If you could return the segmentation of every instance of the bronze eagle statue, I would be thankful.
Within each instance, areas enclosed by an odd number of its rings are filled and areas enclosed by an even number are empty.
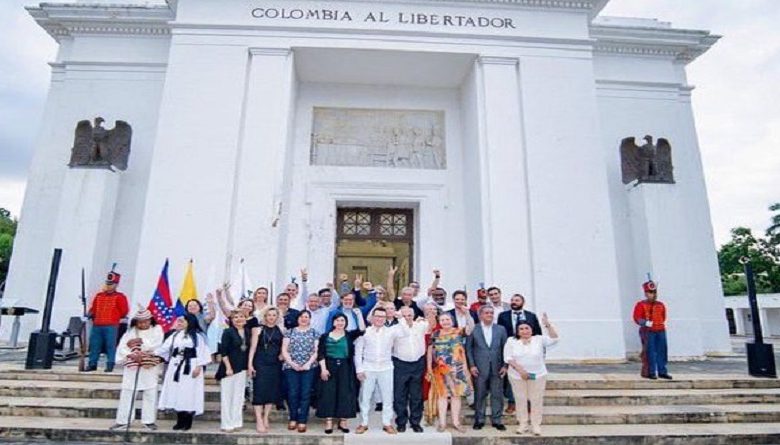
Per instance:
[[[623,184],[628,184],[634,181],[656,183],[674,183],[672,159],[671,154],[671,146],[668,140],[663,138],[657,139],[657,143],[653,145],[653,136],[644,136],[645,144],[641,146],[637,145],[634,137],[628,137],[623,139],[620,146],[622,179]]]
[[[113,170],[112,166],[122,171],[127,170],[132,136],[132,128],[127,122],[119,120],[115,122],[115,127],[110,130],[105,129],[101,124],[106,121],[101,117],[96,117],[93,124],[88,120],[83,120],[78,123],[75,130],[74,144],[72,149],[69,167],[103,167]]]

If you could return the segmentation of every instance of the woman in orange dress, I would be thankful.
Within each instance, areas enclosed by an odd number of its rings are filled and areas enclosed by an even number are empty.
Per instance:
[[[446,415],[448,402],[451,409],[452,423],[454,428],[460,432],[465,432],[460,423],[460,412],[463,398],[472,395],[473,387],[467,364],[465,348],[465,339],[473,327],[473,321],[468,326],[461,328],[455,328],[451,315],[445,312],[438,316],[440,328],[431,335],[431,344],[428,348],[427,361],[428,378],[432,386],[430,393],[434,400],[429,400],[429,404],[434,404],[438,411],[438,424],[437,431],[442,432],[447,428]]]

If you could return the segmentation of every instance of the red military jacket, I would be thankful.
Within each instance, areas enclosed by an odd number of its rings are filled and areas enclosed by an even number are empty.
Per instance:
[[[636,303],[633,313],[634,322],[644,327],[644,322],[648,320],[652,321],[653,324],[650,330],[656,332],[665,330],[666,314],[666,309],[664,304],[657,300],[653,302],[647,300],[643,300]]]
[[[128,315],[129,310],[127,298],[123,293],[117,292],[108,293],[106,292],[101,292],[95,295],[88,313],[93,317],[93,322],[95,326],[113,326],[118,325],[121,319]]]

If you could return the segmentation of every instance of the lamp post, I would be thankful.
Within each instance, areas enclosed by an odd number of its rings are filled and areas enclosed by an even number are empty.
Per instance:
[[[745,256],[739,259],[744,268],[747,283],[748,299],[750,306],[754,337],[754,342],[746,342],[749,374],[755,377],[777,378],[774,354],[773,345],[764,343],[758,304],[757,300],[754,274],[749,256]]]

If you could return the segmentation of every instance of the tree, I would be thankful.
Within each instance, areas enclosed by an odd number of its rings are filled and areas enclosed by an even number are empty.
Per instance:
[[[746,292],[746,282],[743,265],[738,261],[743,257],[749,257],[755,274],[757,293],[780,293],[780,202],[769,206],[770,211],[777,212],[771,219],[771,224],[766,233],[766,237],[755,237],[750,229],[743,227],[738,227],[731,230],[731,240],[722,246],[718,253],[718,258],[724,295],[740,295]]]
[[[773,242],[776,245],[780,244],[780,203],[775,203],[768,207],[771,212],[775,212],[770,219],[771,223],[770,227],[766,231],[766,236],[770,238]]]
[[[11,217],[10,211],[4,208],[0,208],[0,291],[1,291],[5,282],[8,272],[13,245],[14,237],[16,233],[17,224],[17,220]]]

